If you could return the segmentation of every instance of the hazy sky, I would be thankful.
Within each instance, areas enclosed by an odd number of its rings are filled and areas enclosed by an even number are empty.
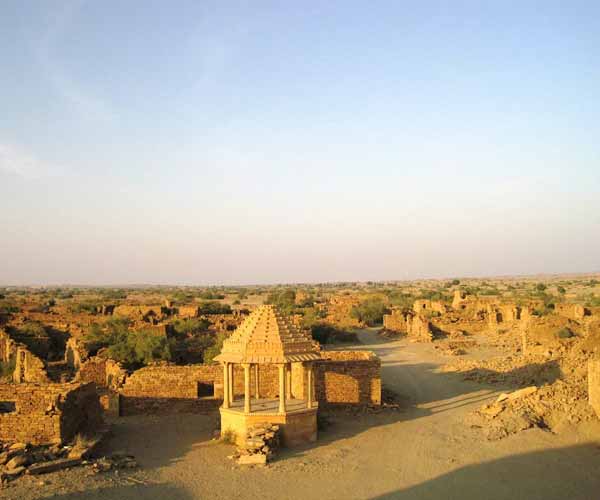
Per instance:
[[[600,2],[555,1],[280,2],[182,1],[80,2],[4,0],[0,5],[0,284],[66,283],[93,284],[134,283],[224,284],[343,280],[370,280],[600,270]]]

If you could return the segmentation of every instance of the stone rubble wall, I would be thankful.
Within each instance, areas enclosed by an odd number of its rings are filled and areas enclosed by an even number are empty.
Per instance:
[[[369,406],[381,404],[381,361],[376,355],[369,351],[331,351],[322,353],[323,359],[316,362],[314,367],[315,381],[315,395],[321,407],[334,406]]]
[[[119,363],[111,359],[107,359],[99,356],[94,356],[81,365],[80,369],[77,375],[78,380],[85,382],[94,382],[97,387],[113,390],[117,390],[121,388],[127,377],[127,372]]]
[[[174,413],[179,412],[206,413],[221,405],[223,398],[223,366],[216,365],[160,365],[144,367],[136,371],[128,377],[119,392],[121,415]],[[278,374],[277,367],[273,365],[264,365],[259,368],[260,396],[266,398],[273,398],[278,396]],[[244,390],[244,370],[237,364],[234,368],[234,396],[243,398]],[[200,398],[198,393],[200,383],[214,386],[213,396]],[[251,390],[254,395],[255,386],[254,371],[251,369]]]
[[[208,412],[218,407],[223,397],[222,378],[222,368],[217,365],[190,365],[186,366],[166,365],[159,365],[145,367],[136,371],[126,379],[125,383],[120,391],[120,414],[124,416],[140,414],[159,414],[183,412],[200,413]],[[214,384],[215,398],[198,398],[198,383]],[[220,385],[216,384],[214,380],[221,380]]]
[[[555,313],[570,319],[578,321],[583,320],[587,316],[591,315],[590,309],[578,304],[559,303],[555,305]]]
[[[177,307],[177,315],[181,318],[197,318],[200,314],[200,310],[199,306],[191,305],[183,305]]]
[[[588,365],[588,386],[589,402],[600,419],[600,357],[596,357],[589,360]]]
[[[119,390],[120,415],[124,416],[140,414],[162,414],[182,412],[201,413],[212,412],[221,405],[223,398],[223,365],[194,365],[180,366],[167,364],[144,367],[132,373]],[[323,359],[314,363],[315,398],[325,405],[380,405],[381,399],[380,359],[372,353],[367,351],[334,351],[323,353]],[[279,394],[279,378],[277,365],[260,365],[259,370],[260,394],[262,398],[277,398]],[[306,371],[302,363],[292,363],[291,379],[292,397],[305,399]],[[237,364],[234,368],[234,393],[237,399],[244,396],[244,370]],[[199,397],[199,384],[213,385],[214,393],[210,396]],[[255,389],[254,372],[251,368],[250,386],[253,397]]]
[[[409,337],[422,342],[432,342],[434,338],[434,331],[431,322],[426,318],[418,314],[416,315],[411,315],[407,317],[407,333]]]
[[[30,443],[36,445],[66,442],[72,439],[76,434],[89,432],[102,424],[101,411],[94,384],[69,383],[65,384],[42,384],[24,383],[22,384],[0,384],[0,400],[4,409],[0,414],[0,441]],[[10,405],[14,405],[14,410],[10,412]]]
[[[393,309],[390,314],[384,315],[383,320],[383,325],[386,330],[395,332],[406,333],[407,329],[407,315],[403,310]]]
[[[84,347],[82,342],[78,341],[76,337],[72,337],[67,340],[65,351],[65,360],[68,366],[76,370],[79,370],[84,362],[88,359],[89,355],[87,351]]]
[[[450,309],[447,305],[440,301],[431,300],[425,299],[418,299],[413,304],[413,312],[418,313],[429,311],[437,312],[441,314],[445,314]]]
[[[0,330],[0,360],[4,363],[14,363],[15,367],[12,378],[15,383],[33,382],[44,383],[49,381],[44,362],[30,351],[26,346],[16,341],[4,330]]]

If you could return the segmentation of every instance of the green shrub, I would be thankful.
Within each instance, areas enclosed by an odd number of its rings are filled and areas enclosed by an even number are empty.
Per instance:
[[[227,336],[225,332],[219,332],[214,339],[214,343],[204,351],[203,360],[205,364],[211,363],[216,356],[220,353],[223,346],[223,343]]]
[[[372,298],[364,301],[351,309],[351,316],[361,322],[369,326],[375,326],[383,323],[383,315],[387,313],[388,311],[386,306],[380,298]]]
[[[282,291],[276,291],[269,293],[265,302],[267,304],[271,304],[275,305],[286,314],[291,314],[296,306],[295,302],[296,294],[295,290],[291,289],[287,289]]]
[[[557,331],[557,334],[558,338],[564,339],[573,337],[574,335],[572,331],[569,328],[565,327]]]
[[[11,314],[20,312],[20,307],[19,307],[15,304],[7,300],[0,302],[0,314]]]
[[[174,332],[176,336],[181,337],[198,334],[206,332],[209,328],[211,324],[207,319],[203,318],[191,318],[189,319],[179,319],[173,322],[172,325]]]
[[[84,336],[83,341],[86,348],[91,354],[95,354],[99,349],[121,343],[125,343],[129,333],[129,329],[131,322],[128,318],[112,318],[102,325],[95,323],[90,326]]]
[[[70,311],[75,314],[85,313],[92,314],[96,313],[100,305],[98,302],[89,300],[87,301],[75,302],[68,307]]]
[[[328,344],[342,342],[354,342],[358,340],[355,333],[346,331],[329,324],[320,323],[312,326],[311,329],[311,334],[314,340],[315,340],[322,344]]]
[[[16,367],[16,360],[17,359],[13,358],[8,361],[0,361],[0,378],[8,381],[12,380],[12,377]]]
[[[152,330],[129,331],[130,322],[125,318],[114,318],[103,325],[92,324],[84,336],[84,344],[90,353],[94,354],[101,348],[107,348],[107,356],[122,363],[128,367],[136,367],[145,365],[153,361],[170,360],[173,342],[162,335],[158,335]]]
[[[205,301],[200,303],[199,308],[200,313],[209,315],[212,314],[231,314],[232,312],[230,305],[221,303],[214,301]]]
[[[225,298],[225,294],[210,290],[207,290],[200,293],[199,293],[198,297],[205,300],[221,300]]]

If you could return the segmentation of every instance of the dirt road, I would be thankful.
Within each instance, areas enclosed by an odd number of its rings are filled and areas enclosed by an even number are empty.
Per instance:
[[[287,499],[452,499],[469,500],[492,499],[530,500],[543,499],[600,500],[600,447],[597,441],[572,433],[556,435],[535,428],[496,442],[485,441],[481,429],[470,427],[467,417],[471,411],[496,395],[498,389],[464,381],[456,374],[440,373],[436,370],[444,360],[431,345],[410,343],[406,341],[382,341],[373,331],[360,331],[359,336],[362,343],[357,349],[373,349],[381,358],[384,384],[403,396],[403,410],[353,416],[340,414],[332,418],[332,425],[320,434],[317,446],[283,453],[277,461],[267,468],[243,469],[236,467],[226,457],[234,451],[231,447],[210,441],[214,417],[187,415],[119,419],[109,447],[133,452],[142,466],[142,471],[101,477],[89,475],[84,470],[46,477],[51,483],[42,487],[28,479],[0,493],[8,498],[39,498],[55,494],[60,498],[86,498],[125,499],[151,498],[170,499],[246,498]]]

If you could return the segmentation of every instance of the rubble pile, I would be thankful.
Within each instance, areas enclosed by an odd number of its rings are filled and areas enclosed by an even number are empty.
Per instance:
[[[265,423],[261,423],[251,427],[247,431],[246,440],[244,445],[238,448],[237,453],[231,458],[236,458],[239,465],[264,465],[271,459],[278,449],[280,444],[279,426],[275,424]]]
[[[475,415],[484,418],[483,428],[487,438],[491,440],[500,439],[529,428],[536,427],[556,432],[565,426],[577,424],[597,418],[589,403],[588,384],[588,362],[600,346],[597,335],[593,334],[586,337],[571,337],[547,350],[539,350],[534,354],[513,354],[480,361],[458,359],[451,364],[444,367],[444,371],[456,371],[461,373],[465,379],[490,384],[500,384],[506,387],[521,388],[515,392],[501,395],[496,401],[477,410]]]
[[[31,474],[40,474],[70,467],[81,463],[83,459],[79,458],[68,457],[71,447],[58,445],[44,446],[34,446],[24,443],[17,443],[7,444],[0,444],[0,483],[5,484],[11,480],[15,479],[24,473]]]
[[[531,386],[508,394],[501,394],[496,401],[477,410],[476,414],[486,419],[488,424],[484,428],[485,433],[488,440],[498,440],[518,432],[534,427],[556,431],[564,424],[574,424],[594,418],[594,410],[588,405],[586,386],[565,384],[561,379],[552,384],[540,387]]]
[[[137,467],[134,457],[120,452],[114,453],[108,457],[102,457],[94,460],[90,459],[96,452],[105,434],[101,434],[93,438],[87,439],[78,438],[72,445],[64,445],[58,444],[33,446],[27,443],[0,443],[0,486],[4,486],[10,481],[24,474],[37,475],[49,473],[81,465],[91,464],[96,472],[104,472],[117,468],[132,468]]]

